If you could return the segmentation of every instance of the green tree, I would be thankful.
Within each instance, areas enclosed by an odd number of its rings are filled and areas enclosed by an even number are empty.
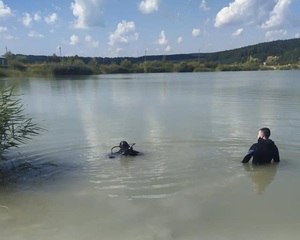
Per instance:
[[[100,66],[99,68],[100,64],[99,66],[97,59],[94,57],[92,58],[91,58],[87,65],[89,67],[92,69],[94,74],[97,74],[101,73],[100,70]]]
[[[177,72],[193,72],[194,70],[194,66],[193,68],[192,64],[190,64],[184,61],[181,62],[177,64],[175,64],[174,69]]]
[[[64,62],[65,64],[70,65],[85,65],[85,63],[81,60],[83,59],[80,59],[78,55],[74,55],[76,56],[71,56],[66,58]]]
[[[9,51],[5,53],[4,56],[7,60],[8,62],[14,59],[15,58],[13,53],[10,51]]]
[[[126,59],[125,59],[121,61],[120,66],[123,68],[127,69],[128,71],[131,70],[132,66],[132,62],[130,60]]]
[[[52,56],[48,57],[49,61],[50,62],[55,63],[59,63],[61,61],[60,57],[59,57],[54,53]]]
[[[27,59],[26,56],[19,55],[15,55],[9,51],[3,56],[5,56],[8,62],[9,67],[10,67],[17,70],[21,71],[25,71],[26,69],[25,63],[27,63]]]
[[[22,64],[26,64],[27,62],[27,57],[23,55],[18,55],[15,57],[15,61],[16,61]]]
[[[174,64],[172,62],[168,61],[167,60],[166,56],[165,54],[162,58],[161,65],[164,72],[173,72]]]
[[[0,86],[1,90],[0,91],[0,159],[3,160],[3,155],[4,151],[9,149],[13,147],[17,147],[21,144],[24,144],[34,136],[38,135],[43,129],[38,124],[34,123],[32,118],[29,118],[25,115],[23,106],[20,100],[17,95],[13,93],[13,88],[7,88]]]
[[[161,63],[162,61],[162,65],[163,65],[167,64],[167,60],[166,55],[163,55],[162,59]]]
[[[92,59],[88,62],[88,66],[89,65],[93,67],[97,67],[98,66],[98,62],[96,58],[90,58]]]

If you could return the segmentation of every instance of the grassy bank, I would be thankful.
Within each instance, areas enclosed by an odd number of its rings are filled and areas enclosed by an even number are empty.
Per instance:
[[[69,62],[42,63],[28,64],[20,62],[13,62],[13,64],[9,64],[0,68],[0,77],[31,77],[42,76],[46,77],[61,76],[82,75],[105,74],[128,73],[147,73],[170,72],[204,72],[227,71],[246,71],[269,70],[285,70],[300,69],[300,64],[298,63],[281,65],[277,64],[262,64],[256,61],[249,61],[245,63],[226,64],[222,64],[215,62],[203,62],[199,61],[181,62],[173,62],[164,60],[160,61],[147,61],[140,63],[136,63],[134,64],[127,60],[123,60],[120,64],[111,63],[113,64],[99,64],[96,62],[86,64],[81,61]]]

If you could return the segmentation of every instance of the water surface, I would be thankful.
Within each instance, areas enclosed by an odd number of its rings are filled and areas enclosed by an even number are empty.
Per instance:
[[[164,239],[198,239],[217,240],[238,239],[287,240],[298,239],[300,232],[300,219],[298,183],[300,179],[300,149],[299,145],[300,129],[300,115],[299,111],[300,93],[299,71],[268,71],[264,72],[188,73],[109,75],[62,79],[5,79],[15,85],[28,114],[33,117],[49,130],[19,149],[20,154],[8,153],[8,157],[17,162],[27,161],[36,167],[16,176],[11,183],[0,188],[0,228],[3,239],[43,239],[48,240],[107,239],[141,240]],[[240,162],[251,144],[255,142],[258,129],[266,126],[271,127],[271,137],[279,147],[282,163],[265,167],[243,166]],[[144,154],[135,158],[126,157],[110,159],[108,155],[112,146],[123,140],[136,143],[135,149]]]

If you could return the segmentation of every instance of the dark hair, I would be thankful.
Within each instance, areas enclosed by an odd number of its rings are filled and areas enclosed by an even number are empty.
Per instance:
[[[265,127],[266,128],[261,128],[260,131],[262,131],[264,135],[267,139],[270,137],[271,133],[270,129]]]
[[[128,143],[125,141],[121,141],[119,145],[120,148],[123,149],[128,149],[130,147]]]

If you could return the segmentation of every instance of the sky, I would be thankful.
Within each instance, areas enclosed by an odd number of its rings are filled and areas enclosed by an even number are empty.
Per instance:
[[[300,0],[50,0],[0,0],[0,55],[4,54],[9,51],[15,54],[50,55],[96,57],[138,57],[146,55],[162,55],[192,53],[207,53],[233,49],[263,42],[300,37]]]

